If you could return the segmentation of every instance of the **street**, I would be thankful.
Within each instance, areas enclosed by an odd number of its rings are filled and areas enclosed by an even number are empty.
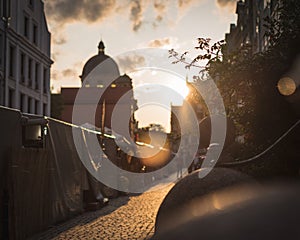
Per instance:
[[[56,226],[52,226],[49,230],[35,236],[31,239],[149,239],[154,233],[154,227],[156,214],[162,201],[173,185],[171,184],[156,191],[148,192],[138,195],[124,196],[110,200],[107,206],[95,212],[86,212],[66,222]]]

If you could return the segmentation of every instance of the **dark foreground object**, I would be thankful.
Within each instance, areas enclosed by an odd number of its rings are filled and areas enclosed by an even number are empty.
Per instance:
[[[193,185],[191,191],[196,190],[197,194],[192,197],[183,190],[182,186],[188,183],[196,183],[196,173],[192,176],[181,182],[172,189],[167,196],[161,206],[157,216],[155,235],[152,239],[244,239],[300,239],[300,231],[299,227],[300,217],[300,184],[297,182],[281,184],[277,184],[273,183],[262,186],[255,183],[245,176],[228,169],[215,169],[215,171],[203,179],[198,179],[197,183],[197,188]]]
[[[217,209],[203,216],[195,216],[190,220],[183,223],[176,228],[156,235],[153,239],[229,239],[233,240],[238,239],[279,239],[300,239],[300,230],[299,226],[300,216],[300,191],[299,186],[295,187],[275,187],[277,186],[270,187],[261,195],[257,196],[253,199],[239,202],[232,206],[226,207],[223,209]]]
[[[227,168],[214,168],[208,175],[203,178],[199,179],[199,172],[203,170],[201,170],[193,173],[180,180],[171,190],[167,195],[164,200],[159,209],[156,220],[155,229],[156,232],[162,232],[173,228],[178,226],[183,222],[183,218],[178,215],[183,215],[190,214],[185,210],[198,199],[205,195],[230,186],[234,186],[238,184],[247,183],[255,184],[256,182],[248,176],[237,171],[232,170]]]

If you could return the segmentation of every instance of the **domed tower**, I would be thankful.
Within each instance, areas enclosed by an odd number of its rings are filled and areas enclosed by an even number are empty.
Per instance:
[[[111,123],[112,113],[116,104],[121,105],[122,115],[133,119],[130,119],[130,127],[133,132],[135,121],[133,113],[137,108],[137,103],[133,96],[132,87],[132,81],[130,77],[125,74],[121,76],[117,63],[109,56],[105,54],[105,46],[103,41],[101,40],[98,46],[98,54],[90,58],[83,67],[82,74],[80,77],[82,82],[82,87],[85,92],[87,97],[83,100],[88,103],[88,98],[91,98],[97,94],[99,88],[105,89],[98,103],[99,104],[95,118],[96,126],[104,126],[111,129]],[[122,123],[120,120],[120,126],[116,125],[114,129],[117,133],[119,128],[121,128]],[[82,107],[87,109],[88,105],[86,103]],[[105,108],[105,112],[101,111]],[[102,122],[104,118],[104,122]]]
[[[137,104],[134,98],[132,88],[132,81],[130,77],[125,74],[121,76],[117,63],[109,56],[105,54],[105,45],[101,39],[98,46],[98,54],[90,58],[83,67],[81,78],[82,84],[81,89],[75,88],[61,88],[61,94],[63,101],[62,120],[68,122],[72,122],[72,113],[75,100],[79,90],[84,98],[82,98],[76,102],[76,107],[82,114],[82,118],[72,123],[79,125],[88,123],[100,128],[105,127],[111,129],[112,127],[112,114],[116,105],[120,106],[121,115],[128,121],[129,119],[129,127],[131,136],[133,136],[137,124],[134,118],[134,112],[137,108]],[[113,130],[118,133],[122,134],[121,129],[125,122],[120,120],[117,124],[113,126]],[[98,99],[100,87],[103,91],[100,99]],[[96,108],[96,114],[95,111],[95,104]]]
[[[83,68],[82,75],[80,76],[82,83],[82,87],[101,87],[101,88],[105,87],[106,88],[108,84],[115,80],[120,76],[120,72],[117,63],[109,56],[105,54],[105,46],[102,40],[99,42],[98,49],[98,54],[90,58],[86,63]]]

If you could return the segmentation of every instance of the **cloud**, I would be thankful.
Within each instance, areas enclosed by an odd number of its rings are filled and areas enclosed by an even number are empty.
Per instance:
[[[166,8],[166,4],[165,6],[164,1],[155,1],[153,5],[154,9],[155,10],[157,15],[156,16],[155,20],[158,22],[161,22],[163,20],[163,16],[165,16]]]
[[[51,70],[51,80],[52,80],[56,81],[59,80],[59,72],[56,70]]]
[[[157,0],[153,2],[153,7],[154,11],[156,14],[154,21],[153,19],[152,27],[156,27],[164,21],[171,25],[175,22],[179,20],[186,14],[189,9],[207,0],[176,0],[178,1],[172,0],[173,1],[165,0]],[[171,16],[171,17],[167,14],[172,12],[170,11],[174,6],[174,2],[175,3],[176,9],[178,13],[179,14],[177,14],[173,12]]]
[[[189,5],[192,1],[193,0],[178,0],[178,4],[179,8],[184,8]]]
[[[203,1],[195,0],[178,0],[178,6],[180,10],[185,10],[200,2],[201,2]]]
[[[132,30],[134,31],[138,31],[140,28],[143,22],[143,12],[142,1],[136,0],[132,0],[130,6],[130,20],[131,20],[133,25],[132,26]]]
[[[95,22],[108,16],[116,6],[115,0],[46,0],[45,3],[45,10],[47,15],[50,19],[61,23],[59,24],[64,24],[70,22],[79,20],[84,20],[88,22]]]
[[[68,78],[69,79],[78,80],[79,78],[78,70],[80,71],[82,68],[82,62],[77,62],[73,64],[72,65],[70,68],[66,68],[62,70],[52,69],[51,72],[51,79],[55,81]]]
[[[52,51],[51,54],[51,58],[55,63],[58,57],[59,59],[59,56],[62,54],[58,51],[54,51],[56,52]]]
[[[132,55],[121,58],[116,59],[116,60],[118,64],[119,68],[121,68],[123,72],[128,73],[129,73],[136,70],[136,69],[141,67],[145,65],[145,58],[142,56],[134,54],[132,54]]]
[[[165,37],[167,38],[157,39],[153,40],[148,43],[147,45],[148,47],[161,48],[166,48],[168,49],[173,48],[177,48],[178,46],[177,41],[178,43],[178,39],[173,37]]]
[[[163,21],[170,22],[174,21],[174,14],[171,20],[167,13],[172,9],[175,0],[170,1],[168,0],[130,0],[130,19],[132,23],[132,30],[135,32],[139,31],[144,24],[151,24],[155,28],[159,26]],[[187,10],[205,0],[177,0],[177,8],[180,13],[180,16],[183,16]],[[149,14],[149,10],[154,12],[154,16]]]
[[[234,14],[235,13],[237,0],[216,0],[215,5],[216,3],[217,9],[216,7],[215,13],[220,19],[222,21],[229,21],[227,20],[231,19],[233,13]]]
[[[62,75],[65,77],[74,77],[78,75],[76,70],[75,70],[71,68],[67,68],[69,69],[65,69],[62,71]]]
[[[170,45],[170,38],[164,38],[162,39],[158,39],[150,41],[148,45],[150,47],[162,47],[168,45]]]
[[[167,13],[173,8],[174,4],[183,16],[187,9],[205,0],[132,0],[128,0],[125,5],[123,0],[45,0],[45,9],[50,25],[53,26],[52,31],[60,30],[68,23],[84,21],[90,23],[98,22],[117,14],[124,14],[124,9],[129,16],[131,23],[131,27],[134,32],[138,32],[145,23],[150,24],[154,27],[158,27],[160,23],[166,19],[168,21],[173,21],[174,15],[171,20]],[[62,37],[58,40],[56,40],[57,44],[65,44],[66,39]]]
[[[212,1],[210,0],[177,0],[177,15],[174,20],[173,18],[173,23],[177,24],[182,18],[183,17],[187,14],[189,10],[201,4],[206,1]]]
[[[148,23],[152,23],[152,27],[157,27],[159,22],[163,21],[165,15],[166,7],[165,2],[161,0],[150,1],[144,0],[131,0],[130,3],[130,20],[132,23],[132,30],[135,32],[139,31],[143,24]],[[149,8],[153,8],[155,15],[154,17],[147,15],[146,17],[146,10],[151,9]]]
[[[234,8],[236,6],[237,0],[217,0],[217,2],[218,6],[224,8],[224,7],[229,8]]]
[[[66,43],[67,43],[67,38],[63,35],[61,35],[55,38],[52,38],[53,43],[56,45],[62,45]]]

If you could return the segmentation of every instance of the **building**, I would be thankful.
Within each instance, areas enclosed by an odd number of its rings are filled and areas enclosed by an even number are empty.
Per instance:
[[[184,125],[187,130],[188,131],[192,132],[194,131],[191,120],[190,119],[194,116],[196,117],[198,122],[199,122],[205,117],[205,113],[204,108],[200,102],[199,101],[199,93],[197,89],[195,87],[193,83],[188,82],[188,80],[186,77],[186,85],[189,89],[189,93],[185,100],[181,106],[175,106],[171,105],[171,117],[170,121],[171,127],[171,132],[174,137],[180,137],[181,133],[180,134],[181,130],[180,125]],[[190,106],[193,112],[190,112],[189,107]]]
[[[101,40],[98,47],[98,53],[89,59],[84,66],[80,77],[82,82],[82,88],[61,88],[61,93],[60,95],[62,103],[61,120],[79,125],[87,123],[94,125],[99,128],[105,127],[111,129],[112,127],[111,123],[113,111],[117,103],[119,105],[122,112],[123,120],[118,121],[119,125],[114,126],[114,131],[118,132],[118,131],[124,124],[124,120],[128,122],[128,126],[131,131],[131,135],[133,135],[137,125],[133,114],[137,107],[136,101],[133,97],[132,86],[132,80],[127,74],[120,75],[119,69],[117,63],[109,56],[105,54],[105,47],[103,41]],[[79,91],[85,97],[76,102],[77,108],[80,112],[82,117],[77,122],[73,122],[72,117],[75,99]],[[96,97],[100,90],[105,90],[100,99]],[[96,115],[94,111],[95,105],[97,104]]]
[[[44,3],[40,0],[0,0],[0,105],[18,109],[26,113],[45,115],[50,115],[50,67],[53,62],[50,58],[50,42],[51,36],[47,26],[44,10]]]
[[[171,135],[170,140],[171,144],[171,148],[173,152],[177,152],[182,140],[184,144],[191,145],[197,143],[196,139],[198,135],[198,130],[197,132],[195,128],[195,124],[199,125],[200,121],[205,117],[203,106],[200,104],[198,96],[199,94],[195,88],[192,83],[188,82],[188,79],[186,79],[186,84],[189,89],[189,94],[181,106],[175,106],[171,105],[171,116],[170,120],[171,128]],[[197,122],[192,122],[195,116]],[[184,126],[184,133],[182,127],[180,126]]]
[[[266,31],[266,27],[264,26],[266,17],[275,17],[275,10],[278,5],[279,1],[277,0],[238,0],[236,9],[237,19],[237,24],[230,24],[230,32],[225,35],[225,39],[227,44],[227,53],[231,53],[239,49],[243,46],[247,45],[251,46],[252,52],[253,54],[264,51],[268,48],[269,44],[269,38],[265,35]]]

